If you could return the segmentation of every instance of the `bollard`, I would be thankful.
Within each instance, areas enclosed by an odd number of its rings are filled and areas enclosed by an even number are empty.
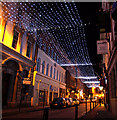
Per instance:
[[[90,112],[91,110],[91,100],[90,102]]]
[[[86,115],[87,113],[87,99],[86,101]]]
[[[93,102],[93,110],[94,108],[94,100]]]
[[[75,107],[75,120],[78,120],[78,104],[76,104]]]
[[[43,120],[48,120],[48,114],[49,108],[45,108],[44,111],[43,116]]]

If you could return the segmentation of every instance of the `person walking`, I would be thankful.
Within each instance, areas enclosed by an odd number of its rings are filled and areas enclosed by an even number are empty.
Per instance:
[[[99,98],[99,103],[101,107],[101,98]]]

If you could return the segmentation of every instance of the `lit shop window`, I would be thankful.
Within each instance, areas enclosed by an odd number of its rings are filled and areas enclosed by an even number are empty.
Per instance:
[[[18,40],[19,32],[15,29],[14,28],[14,33],[13,40],[12,47],[16,49]]]

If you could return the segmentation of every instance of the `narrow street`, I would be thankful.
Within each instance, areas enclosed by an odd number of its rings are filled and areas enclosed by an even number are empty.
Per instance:
[[[75,107],[68,107],[70,108],[58,109],[50,109],[49,112],[48,118],[49,120],[53,119],[57,120],[55,119],[67,119],[74,120],[75,118]],[[7,119],[5,118],[10,119],[16,119],[29,118],[33,120],[33,119],[38,118],[40,120],[44,119],[43,118],[43,110],[39,111],[31,112],[24,113],[20,113],[15,115],[6,116],[3,116],[3,120],[4,118]],[[86,112],[86,103],[83,103],[79,105],[78,108],[78,118],[79,118],[85,114]],[[87,112],[90,111],[90,103],[87,103]],[[92,102],[91,107],[93,110],[93,104]]]

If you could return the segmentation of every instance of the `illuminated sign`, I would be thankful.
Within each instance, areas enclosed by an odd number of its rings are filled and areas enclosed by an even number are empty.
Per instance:
[[[24,84],[30,85],[31,84],[31,80],[28,78],[24,78],[23,83]]]
[[[97,41],[97,54],[108,54],[109,50],[109,44],[107,40],[99,40],[101,41]]]

